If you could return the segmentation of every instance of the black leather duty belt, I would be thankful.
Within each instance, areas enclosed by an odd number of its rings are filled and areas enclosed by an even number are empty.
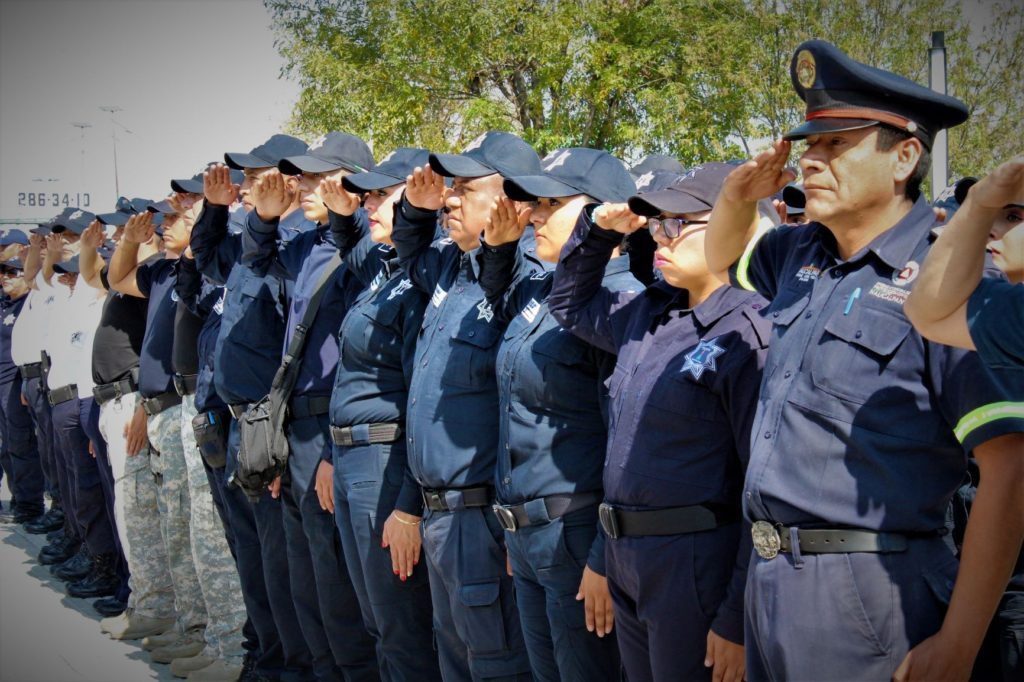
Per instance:
[[[181,403],[181,396],[176,392],[167,392],[142,400],[143,409],[148,416],[154,416],[164,411]]]
[[[373,423],[344,427],[330,426],[333,443],[339,446],[357,446],[381,443],[391,443],[400,439],[402,435],[402,425],[397,423]]]
[[[136,392],[138,388],[134,377],[130,376],[121,380],[93,387],[93,396],[97,403],[101,406],[111,401]]]
[[[48,392],[48,399],[51,406],[55,406],[69,401],[78,397],[77,384],[71,384],[53,389]]]
[[[289,400],[287,413],[290,418],[295,419],[300,419],[322,415],[330,411],[330,396],[296,396]]]
[[[697,505],[651,510],[628,510],[603,502],[599,508],[599,520],[607,536],[612,539],[641,536],[667,536],[707,531],[736,521],[739,517],[738,513],[717,511],[702,505]]]
[[[172,378],[175,391],[179,397],[183,397],[187,395],[191,395],[196,392],[197,378],[197,374],[184,375],[176,373]]]
[[[757,521],[752,524],[751,531],[755,550],[760,557],[767,560],[775,558],[780,552],[793,552],[792,536],[796,536],[800,553],[895,553],[907,551],[907,536],[901,534],[852,529],[812,529],[788,528],[765,521]]]
[[[425,507],[432,511],[440,511],[444,512],[470,508],[488,507],[492,505],[494,497],[494,492],[492,488],[485,486],[478,487],[443,489],[420,489]]]
[[[562,494],[556,494],[514,505],[493,504],[492,509],[502,527],[507,531],[514,532],[521,528],[548,523],[574,511],[596,504],[602,499],[602,493],[592,492],[590,493]]]
[[[43,367],[42,362],[37,362],[18,366],[18,368],[22,379],[40,378],[43,374]]]

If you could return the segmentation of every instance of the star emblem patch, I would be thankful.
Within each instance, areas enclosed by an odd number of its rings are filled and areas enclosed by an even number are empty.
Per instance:
[[[489,323],[493,318],[493,310],[486,300],[482,300],[476,307],[478,314],[477,320],[484,320]]]
[[[15,320],[15,316],[13,313],[9,313],[4,319],[3,324],[6,326],[10,326],[14,324]]]
[[[699,380],[705,371],[713,372],[717,370],[716,358],[722,355],[726,350],[717,344],[717,337],[707,340],[701,340],[696,347],[685,356],[685,362],[680,373],[689,372],[693,378]]]
[[[400,296],[407,291],[412,288],[411,280],[407,279],[402,279],[389,294],[387,300],[392,300]]]

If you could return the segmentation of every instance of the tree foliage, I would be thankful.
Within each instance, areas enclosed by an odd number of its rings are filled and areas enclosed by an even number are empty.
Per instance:
[[[807,37],[830,39],[857,59],[927,82],[927,49],[931,30],[945,30],[950,54],[950,91],[972,107],[972,121],[950,133],[951,160],[955,173],[981,172],[1020,145],[1019,78],[1024,60],[1024,7],[1009,3],[990,12],[1000,21],[971,34],[971,22],[951,0],[324,0],[267,0],[288,74],[303,87],[293,118],[294,131],[309,135],[337,128],[361,134],[381,152],[405,144],[441,150],[456,149],[487,127],[514,130],[543,152],[568,145],[604,148],[630,160],[654,151],[671,153],[685,163],[745,155],[802,119],[802,103],[794,93],[787,70],[794,47]]]

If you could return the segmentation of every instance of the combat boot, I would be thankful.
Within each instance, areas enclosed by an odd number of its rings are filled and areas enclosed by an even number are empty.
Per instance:
[[[171,662],[170,669],[173,676],[180,678],[188,678],[190,674],[207,667],[214,663],[217,659],[201,654],[193,657],[175,659]]]
[[[150,652],[151,660],[157,663],[170,663],[175,659],[193,657],[200,654],[205,647],[205,628],[197,627],[189,630],[180,636],[178,640],[170,645],[155,649]]]
[[[51,573],[60,580],[67,582],[73,582],[88,576],[92,569],[93,561],[86,547],[82,545],[74,557],[57,566],[51,567]]]
[[[243,667],[242,662],[232,663],[222,660],[216,660],[210,665],[188,675],[188,680],[200,682],[232,682],[239,680]]]
[[[108,553],[94,557],[92,571],[84,578],[75,582],[68,583],[66,592],[69,596],[75,598],[91,598],[113,596],[121,584],[115,572],[114,565],[116,554]]]
[[[172,629],[175,624],[175,618],[154,618],[141,615],[133,610],[129,610],[115,619],[103,619],[101,625],[112,639],[125,641],[142,639],[142,638],[162,633]],[[108,626],[103,624],[110,621]]]

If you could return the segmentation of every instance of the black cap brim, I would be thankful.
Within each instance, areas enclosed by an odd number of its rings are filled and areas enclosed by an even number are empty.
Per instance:
[[[173,208],[168,200],[160,200],[162,201],[150,203],[147,207],[147,211],[157,214],[172,214],[176,213],[175,209]]]
[[[77,257],[76,257],[66,262],[54,264],[53,270],[58,273],[78,274],[80,269]]]
[[[385,174],[373,171],[358,173],[342,178],[342,185],[347,191],[355,193],[374,191],[402,184],[406,182],[406,178],[398,178]]]
[[[172,191],[180,193],[202,194],[204,190],[202,181],[190,179],[172,179],[170,183]]]
[[[539,197],[552,198],[571,196],[584,193],[567,184],[550,177],[541,175],[523,176],[505,179],[503,185],[504,191],[507,197],[515,201],[532,201]]]
[[[712,206],[691,195],[681,191],[670,189],[667,189],[633,196],[628,199],[628,204],[631,211],[639,216],[653,217],[665,213],[680,214],[699,213],[711,210]]]
[[[476,178],[495,174],[499,171],[482,164],[464,155],[450,154],[429,154],[429,165],[436,172],[447,177],[457,177]]]
[[[288,157],[280,161],[277,166],[281,173],[288,175],[298,175],[304,173],[321,173],[337,171],[345,167],[307,155],[298,156]]]
[[[860,129],[878,125],[878,121],[865,119],[849,118],[819,118],[804,122],[783,135],[783,139],[789,141],[802,139],[808,136],[836,132],[841,132]]]
[[[129,214],[118,212],[114,212],[110,213],[105,213],[96,215],[97,220],[105,225],[121,226],[126,225],[131,216]]]
[[[36,234],[41,236],[45,236],[52,233],[52,227],[48,225],[40,225],[28,231],[33,234]]]
[[[257,169],[268,168],[275,165],[250,153],[228,152],[224,154],[225,163],[228,167],[236,170]]]

